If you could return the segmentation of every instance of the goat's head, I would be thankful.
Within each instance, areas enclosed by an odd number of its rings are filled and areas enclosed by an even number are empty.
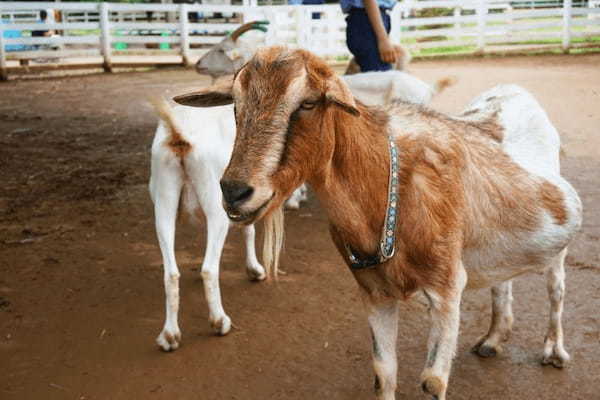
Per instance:
[[[319,58],[304,50],[289,50],[283,47],[271,47],[260,49],[227,85],[222,83],[200,91],[176,97],[175,102],[186,105],[205,107],[235,103],[237,134],[231,160],[221,180],[225,209],[232,220],[251,223],[279,207],[292,191],[331,161],[335,140],[333,132],[334,123],[343,119],[344,115],[359,114],[354,98],[340,78]]]
[[[215,45],[196,62],[196,71],[200,74],[210,75],[214,78],[233,74],[242,66],[245,61],[241,55],[232,53],[239,47],[238,39],[241,35],[250,30],[259,30],[265,32],[267,29],[265,25],[269,23],[268,21],[253,21],[242,25],[221,41]]]

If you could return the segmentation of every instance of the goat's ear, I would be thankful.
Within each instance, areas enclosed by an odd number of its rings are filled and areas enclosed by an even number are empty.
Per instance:
[[[233,103],[232,90],[232,85],[233,81],[231,76],[228,78],[219,80],[212,86],[198,91],[185,94],[174,97],[173,100],[177,103],[188,106],[197,107],[210,107],[227,105]]]
[[[328,79],[326,95],[327,100],[340,107],[345,111],[356,116],[361,115],[357,107],[353,94],[344,82],[339,77],[335,75]]]

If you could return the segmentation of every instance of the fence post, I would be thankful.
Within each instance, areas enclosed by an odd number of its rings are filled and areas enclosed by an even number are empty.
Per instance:
[[[0,81],[4,81],[8,80],[8,72],[6,58],[6,53],[4,37],[4,32],[1,25],[0,26]]]
[[[562,46],[563,52],[568,53],[571,45],[571,30],[572,8],[572,0],[563,0],[563,23],[562,42]]]
[[[185,67],[190,66],[189,47],[190,49],[189,40],[188,10],[188,6],[186,3],[182,3],[179,7],[180,34],[180,42],[182,62]]]
[[[462,28],[462,24],[460,22],[456,22],[461,18],[462,14],[462,10],[460,6],[455,6],[455,7],[453,11],[453,20],[454,18],[453,28],[455,32],[455,40],[459,39]]]
[[[403,13],[403,9],[404,1],[395,6],[392,10],[390,14],[391,24],[391,30],[389,36],[392,42],[400,44],[401,40],[401,32],[402,28],[401,26]]]
[[[484,52],[485,44],[485,22],[487,11],[487,7],[486,0],[478,0],[476,11],[477,15],[477,35],[478,33],[477,42],[477,47],[476,52],[481,54]]]
[[[276,40],[275,33],[279,27],[279,23],[277,13],[273,11],[273,7],[260,7],[261,11],[264,10],[264,19],[270,21],[270,25],[265,35],[265,45],[270,46],[276,44]]]
[[[99,5],[100,29],[101,29],[101,52],[103,56],[103,67],[105,72],[112,72],[112,68],[110,59],[111,51],[111,37],[110,32],[109,9],[109,4],[105,2],[101,2]]]

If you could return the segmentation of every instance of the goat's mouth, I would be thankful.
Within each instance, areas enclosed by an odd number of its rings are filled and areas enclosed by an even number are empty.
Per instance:
[[[238,210],[227,207],[226,210],[227,215],[231,221],[242,224],[246,225],[250,225],[258,220],[263,216],[264,212],[275,196],[275,192],[274,191],[270,198],[269,198],[259,207],[252,211],[245,212],[241,212]]]

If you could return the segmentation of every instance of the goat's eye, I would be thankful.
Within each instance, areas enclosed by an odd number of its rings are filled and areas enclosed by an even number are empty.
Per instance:
[[[317,104],[317,102],[315,101],[304,101],[300,106],[301,109],[306,110],[310,110],[314,108]]]

